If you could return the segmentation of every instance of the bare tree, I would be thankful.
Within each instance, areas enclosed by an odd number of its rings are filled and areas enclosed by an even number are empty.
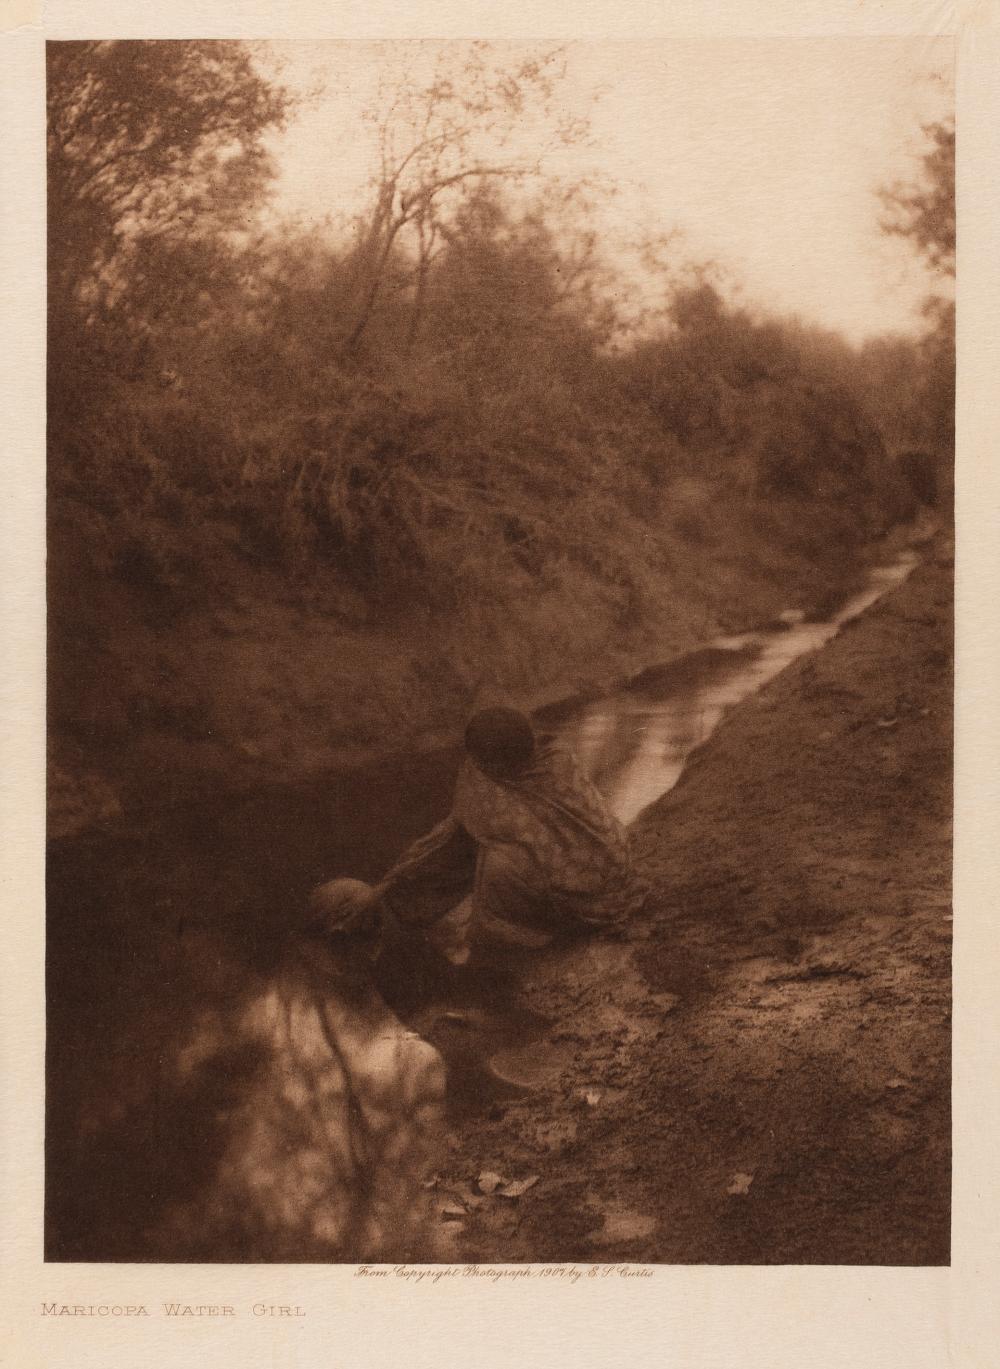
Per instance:
[[[345,342],[345,352],[354,352],[363,338],[391,272],[394,255],[404,243],[408,253],[407,283],[414,287],[409,338],[411,346],[419,328],[431,263],[443,245],[447,222],[469,192],[491,180],[519,181],[540,171],[545,148],[529,157],[511,148],[512,137],[525,119],[548,121],[550,147],[580,138],[586,124],[554,115],[553,94],[565,67],[561,48],[502,63],[489,44],[478,42],[438,53],[429,79],[421,80],[411,71],[392,78],[392,87],[366,117],[377,133],[378,159],[371,208],[359,224],[355,254],[356,304]]]

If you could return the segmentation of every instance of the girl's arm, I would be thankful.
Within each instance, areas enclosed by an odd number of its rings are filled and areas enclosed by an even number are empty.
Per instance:
[[[478,845],[454,816],[449,816],[410,846],[375,887],[379,899],[387,904],[402,923],[428,925],[436,921],[472,890]]]

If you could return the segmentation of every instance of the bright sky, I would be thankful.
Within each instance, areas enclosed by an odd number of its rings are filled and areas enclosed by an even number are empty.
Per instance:
[[[929,280],[906,244],[879,232],[877,187],[912,174],[921,142],[920,125],[952,113],[954,44],[950,38],[691,39],[635,43],[585,43],[572,46],[559,106],[568,114],[591,113],[590,145],[561,153],[548,164],[559,176],[589,175],[616,193],[601,211],[613,237],[681,230],[685,252],[695,259],[717,259],[748,301],[841,330],[855,342],[869,334],[913,328]],[[376,97],[379,70],[438,45],[324,42],[272,45],[290,87],[315,93],[279,141],[279,209],[307,220],[345,216],[361,206],[373,145],[360,111]],[[537,147],[538,130],[521,134],[526,157]]]

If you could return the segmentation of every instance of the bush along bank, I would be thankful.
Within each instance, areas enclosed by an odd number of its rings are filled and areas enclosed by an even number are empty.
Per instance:
[[[130,573],[99,578],[81,574],[89,548],[75,549],[72,529],[54,542],[49,579],[57,604],[50,664],[55,708],[51,738],[52,836],[62,835],[116,817],[134,793],[182,781],[197,790],[200,775],[216,787],[250,788],[433,745],[456,730],[471,707],[501,697],[529,707],[572,693],[595,691],[630,672],[695,647],[715,635],[770,619],[790,604],[807,610],[847,591],[865,560],[866,548],[850,538],[840,542],[840,556],[816,557],[808,537],[821,538],[822,512],[805,507],[742,509],[710,502],[710,493],[688,482],[684,517],[701,519],[697,544],[669,529],[656,540],[647,534],[641,556],[617,581],[596,570],[556,566],[551,575],[516,578],[448,610],[419,606],[379,617],[332,608],[318,583],[299,589],[274,572],[228,565],[234,579],[224,592],[207,592],[181,609],[164,608],[162,589]]]
[[[400,296],[389,296],[353,353],[328,332],[345,265],[333,248],[273,246],[263,260],[234,262],[189,317],[169,319],[129,352],[128,334],[70,316],[52,321],[49,417],[49,640],[53,834],[83,829],[180,774],[241,786],[284,780],[372,752],[407,750],[457,724],[476,699],[500,694],[523,702],[590,685],[697,645],[714,634],[838,592],[887,528],[913,515],[918,500],[897,435],[879,428],[866,356],[826,333],[749,315],[705,285],[675,291],[660,325],[627,344],[612,338],[607,317],[587,295],[565,296],[559,251],[535,220],[505,217],[472,216],[438,262],[424,292],[418,346],[410,341]]]
[[[559,60],[555,52],[510,67],[476,46],[456,83],[406,79],[390,109],[370,110],[390,155],[355,221],[308,228],[264,214],[277,172],[268,140],[294,114],[291,94],[239,43],[53,45],[47,55],[49,680],[53,832],[78,830],[171,787],[178,775],[250,786],[319,769],[346,755],[402,748],[454,723],[480,694],[546,695],[667,656],[802,597],[832,593],[875,537],[949,492],[954,316],[947,289],[928,305],[923,336],[885,336],[854,346],[832,331],[744,306],[717,284],[725,267],[666,259],[655,236],[624,255],[602,234],[587,185],[482,171],[472,137],[478,120],[502,141],[528,108],[550,119]],[[954,133],[941,126],[892,226],[947,277],[954,250],[949,192]]]

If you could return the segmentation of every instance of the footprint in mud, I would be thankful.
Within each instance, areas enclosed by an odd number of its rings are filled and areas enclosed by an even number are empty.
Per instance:
[[[535,1042],[528,1045],[503,1049],[496,1052],[489,1059],[489,1072],[502,1082],[520,1089],[531,1090],[553,1083],[567,1065],[571,1057],[570,1050],[567,1046],[554,1043]]]
[[[528,1093],[553,1082],[570,1059],[570,1049],[544,1040],[552,1021],[518,1005],[507,1012],[492,1012],[479,1009],[433,1008],[412,1023],[416,1030],[442,1053],[448,1069],[448,1105],[454,1110],[476,1109],[489,1102]]]

